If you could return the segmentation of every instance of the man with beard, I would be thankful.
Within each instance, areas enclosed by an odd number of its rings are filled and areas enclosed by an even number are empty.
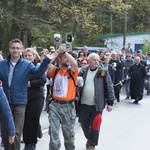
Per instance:
[[[141,59],[140,61],[140,57],[136,56],[135,59],[135,64],[132,66],[130,68],[128,72],[127,80],[130,76],[131,77],[130,82],[130,89],[131,99],[132,99],[136,100],[133,102],[136,104],[138,104],[139,101],[142,100],[143,96],[144,82],[145,79],[146,81],[146,71],[145,66],[140,63]]]
[[[66,48],[66,44],[61,44],[58,49],[58,54],[57,59],[59,63],[59,69],[55,66],[51,64],[49,65],[47,74],[53,79],[52,95],[52,99],[50,104],[49,105],[49,122],[50,124],[49,129],[50,141],[49,146],[49,150],[59,150],[61,145],[59,136],[59,132],[60,126],[61,126],[64,138],[65,149],[68,150],[74,150],[75,148],[74,142],[75,138],[75,134],[74,129],[76,114],[74,101],[76,88],[74,82],[75,81],[77,84],[78,68],[77,63],[75,59],[68,53]],[[68,70],[68,66],[71,74],[74,79],[74,81],[73,80],[70,76]],[[55,61],[56,57],[54,57]],[[56,74],[56,70],[58,70],[57,72]]]

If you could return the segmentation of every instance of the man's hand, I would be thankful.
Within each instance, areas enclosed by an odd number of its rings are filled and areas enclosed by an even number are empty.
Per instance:
[[[126,80],[130,79],[129,78],[128,74],[127,76],[126,74]]]
[[[108,105],[107,106],[107,110],[108,112],[112,111],[113,107],[114,106]]]
[[[148,84],[148,80],[144,80],[144,83],[147,84]]]
[[[28,87],[31,87],[30,81],[28,81]]]
[[[58,49],[57,51],[59,54],[63,54],[66,50],[67,52],[66,45],[67,44],[61,44]]]
[[[15,139],[15,136],[11,136],[7,137],[9,138],[9,144],[13,144]]]
[[[51,61],[54,61],[58,55],[58,53],[56,52],[54,53],[50,53],[46,55]]]

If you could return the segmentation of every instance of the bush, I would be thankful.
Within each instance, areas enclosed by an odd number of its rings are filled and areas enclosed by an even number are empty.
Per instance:
[[[146,39],[142,48],[143,54],[147,54],[145,53],[149,51],[150,53],[150,37],[147,41]]]

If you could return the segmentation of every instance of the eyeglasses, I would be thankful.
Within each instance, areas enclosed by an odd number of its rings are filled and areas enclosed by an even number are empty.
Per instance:
[[[79,56],[84,56],[84,54],[80,54]]]
[[[80,63],[86,65],[88,63]]]
[[[22,48],[18,47],[9,47],[13,50],[16,50],[14,49],[19,50]]]
[[[126,57],[130,57],[132,56],[128,56]]]

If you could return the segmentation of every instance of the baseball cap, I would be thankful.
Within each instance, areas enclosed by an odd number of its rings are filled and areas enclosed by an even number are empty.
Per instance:
[[[93,120],[92,127],[93,130],[98,131],[100,128],[101,122],[102,124],[102,115],[99,113],[97,113]]]
[[[52,46],[48,49],[51,51],[55,51],[55,47]]]

